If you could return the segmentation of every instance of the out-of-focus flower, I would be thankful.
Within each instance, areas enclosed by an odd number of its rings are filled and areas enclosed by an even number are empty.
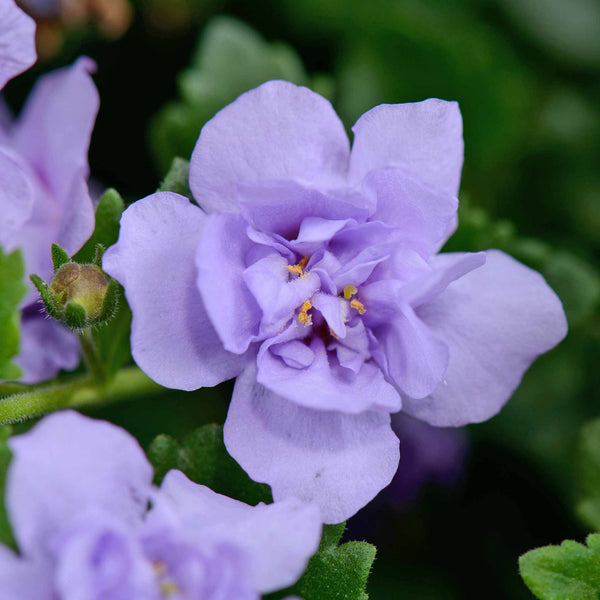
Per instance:
[[[422,489],[430,484],[436,484],[442,486],[451,486],[457,483],[463,471],[468,446],[466,432],[459,428],[434,427],[400,412],[392,416],[392,428],[401,441],[402,459],[402,467],[398,470],[386,492],[388,500],[392,505],[401,506],[409,504],[417,499]]]
[[[2,89],[9,80],[32,66],[36,59],[35,40],[35,22],[28,16],[15,4],[14,0],[0,0],[0,89]]]
[[[4,600],[39,600],[96,599],[158,600],[164,598],[258,600],[259,595],[288,587],[299,578],[319,543],[321,528],[318,508],[291,499],[281,503],[253,507],[216,493],[187,479],[180,471],[169,471],[159,490],[152,486],[152,468],[134,437],[110,423],[89,419],[71,411],[48,416],[31,431],[9,441],[13,456],[6,479],[6,505],[20,553],[19,557],[0,545],[0,584]]]
[[[377,106],[355,123],[352,152],[342,124],[329,103],[311,90],[275,80],[244,94],[205,124],[190,162],[190,187],[201,209],[174,193],[157,193],[131,206],[123,216],[119,241],[104,255],[104,269],[123,284],[133,313],[132,348],[135,360],[151,377],[166,386],[190,390],[238,375],[224,431],[228,450],[254,480],[270,483],[276,500],[292,495],[319,503],[326,522],[339,522],[354,514],[390,482],[399,461],[398,440],[391,429],[389,413],[403,410],[435,426],[455,426],[489,419],[505,404],[533,359],[558,343],[566,333],[566,322],[560,301],[540,275],[501,252],[436,254],[456,223],[457,194],[463,158],[462,123],[457,104],[434,99],[419,103]]]
[[[2,186],[0,197],[0,242],[6,250],[22,248],[28,273],[36,273],[48,280],[52,278],[51,245],[56,242],[72,256],[91,235],[94,227],[94,209],[87,185],[89,171],[87,155],[92,131],[99,105],[98,94],[90,75],[96,66],[89,58],[81,58],[73,65],[40,78],[19,118],[0,131],[0,179]],[[35,289],[31,286],[23,304],[22,319],[22,348],[16,361],[24,371],[23,382],[34,383],[53,377],[61,368],[74,368],[79,363],[79,352],[76,337],[56,323],[43,318]]]
[[[125,33],[133,20],[133,9],[129,0],[18,0],[22,7],[38,21],[37,43],[41,58],[46,59],[56,54],[62,47],[65,29],[77,29],[94,23],[105,37],[116,39]]]

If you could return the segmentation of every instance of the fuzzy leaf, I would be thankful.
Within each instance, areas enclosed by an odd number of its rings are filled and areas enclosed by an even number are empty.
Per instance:
[[[218,17],[208,24],[201,39],[192,65],[179,76],[179,84],[181,100],[167,105],[157,116],[151,128],[151,141],[157,161],[164,173],[177,155],[186,159],[190,157],[202,126],[222,108],[234,100],[242,93],[272,79],[284,79],[302,85],[308,84],[308,78],[299,58],[293,49],[282,43],[269,43],[247,25],[228,17]]]
[[[526,553],[519,560],[520,573],[525,582],[534,595],[541,600],[597,600],[600,595],[600,534],[590,534],[586,540],[587,546],[570,540],[565,541],[559,546],[549,546],[536,549]]]
[[[22,372],[18,366],[12,362],[13,357],[17,355],[19,351],[20,327],[20,315],[19,304],[26,292],[26,287],[23,280],[24,276],[24,266],[21,253],[17,250],[6,255],[0,246],[0,375],[0,380],[4,379],[8,380],[17,379],[21,376]]]
[[[189,186],[189,169],[190,165],[188,161],[178,157],[175,157],[167,174],[161,184],[159,190],[162,191],[170,191],[187,197],[191,199],[192,195]]]
[[[202,427],[190,435],[180,444],[170,436],[160,435],[151,444],[148,453],[149,458],[155,468],[155,480],[158,484],[169,469],[178,469],[185,473],[191,480],[209,487],[215,491],[253,505],[259,502],[272,502],[269,486],[252,481],[235,461],[228,454],[223,442],[222,427],[214,423]]]
[[[114,244],[117,240],[119,231],[119,222],[125,205],[120,195],[116,190],[111,188],[106,191],[100,199],[95,212],[95,228],[93,234],[86,243],[72,259],[80,264],[93,262],[98,243],[107,248]]]
[[[345,527],[345,523],[324,527],[321,543],[318,553],[312,557],[305,573],[297,583],[287,590],[267,596],[267,600],[277,600],[294,594],[306,600],[368,600],[368,595],[365,590],[367,582],[376,553],[376,547],[366,542],[353,541],[337,546]]]

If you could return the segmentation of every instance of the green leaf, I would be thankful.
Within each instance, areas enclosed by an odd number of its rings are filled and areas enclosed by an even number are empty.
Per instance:
[[[119,232],[119,222],[125,205],[121,197],[117,191],[111,188],[104,193],[100,199],[95,212],[95,228],[93,234],[86,243],[72,259],[80,264],[93,262],[98,243],[107,248],[114,244],[117,240]]]
[[[19,378],[22,373],[21,369],[11,361],[19,352],[20,326],[20,314],[19,305],[27,290],[24,281],[24,264],[19,250],[14,251],[10,254],[5,254],[0,246],[0,375],[0,379],[10,380]]]
[[[569,540],[565,541],[559,546],[549,546],[536,549],[524,554],[519,561],[520,572],[523,579],[535,596],[541,600],[597,600],[600,596],[600,534],[590,534],[586,540],[587,546]]]
[[[577,506],[577,512],[585,523],[596,531],[600,531],[600,418],[585,424],[580,433],[578,449],[578,469],[579,481],[582,499]]]
[[[234,100],[242,93],[271,79],[284,79],[302,85],[308,84],[309,80],[301,61],[293,49],[283,43],[269,43],[247,25],[229,17],[217,17],[209,23],[205,29],[191,66],[179,75],[180,101],[168,104],[156,117],[150,131],[152,145],[157,162],[162,170],[166,172],[175,157],[190,157],[202,126],[222,108]],[[317,82],[322,89],[327,87],[320,78]]]
[[[519,237],[513,224],[506,220],[494,220],[481,208],[472,206],[468,201],[462,201],[459,210],[459,226],[456,232],[445,246],[443,251],[478,251],[494,248],[502,250],[541,273],[561,299],[570,326],[581,323],[593,315],[600,301],[600,274],[591,262],[566,250],[556,249],[544,242],[530,238]]]
[[[296,595],[306,600],[367,600],[368,596],[365,590],[367,582],[376,553],[376,548],[369,543],[354,541],[337,546],[345,528],[345,523],[331,526],[325,525],[319,550],[311,559],[305,573],[297,583],[287,590],[266,596],[267,600],[274,600],[286,597],[291,594]]]
[[[7,443],[12,431],[11,427],[5,426],[0,428],[0,499],[4,499],[5,495],[6,474],[12,455]],[[11,547],[16,547],[11,528],[5,508],[4,502],[0,500],[0,544],[1,543]]]
[[[167,174],[161,184],[159,190],[162,191],[170,191],[187,197],[191,200],[192,196],[189,186],[189,170],[190,162],[179,157],[175,157]]]
[[[252,481],[235,461],[228,454],[223,441],[222,426],[211,424],[202,427],[190,435],[180,444],[170,436],[160,435],[151,444],[148,453],[149,458],[155,468],[155,480],[158,484],[169,469],[178,469],[185,473],[191,480],[209,487],[215,491],[253,505],[259,502],[272,502],[269,486]]]

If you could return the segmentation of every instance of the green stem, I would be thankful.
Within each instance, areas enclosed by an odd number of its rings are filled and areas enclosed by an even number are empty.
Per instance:
[[[97,384],[102,385],[106,382],[106,371],[103,364],[98,355],[95,341],[92,334],[91,328],[86,328],[78,336],[84,359],[87,368],[93,379]]]
[[[89,375],[74,377],[67,382],[46,386],[42,386],[9,396],[0,401],[0,425],[10,424],[23,421],[52,411],[70,408],[79,408],[105,404],[130,399],[137,396],[160,393],[164,389],[149,378],[140,370],[136,367],[129,367],[119,371],[107,386],[97,386],[94,381]]]

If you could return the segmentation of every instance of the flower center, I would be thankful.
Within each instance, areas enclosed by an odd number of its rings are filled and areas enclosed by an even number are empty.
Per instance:
[[[168,566],[163,562],[158,560],[152,561],[152,567],[159,584],[160,590],[163,597],[168,598],[180,593],[180,589],[177,583],[169,577]]]
[[[307,256],[303,256],[301,260],[297,264],[293,265],[287,265],[287,270],[291,273],[298,274],[301,278],[304,274],[304,269],[309,259]]]

